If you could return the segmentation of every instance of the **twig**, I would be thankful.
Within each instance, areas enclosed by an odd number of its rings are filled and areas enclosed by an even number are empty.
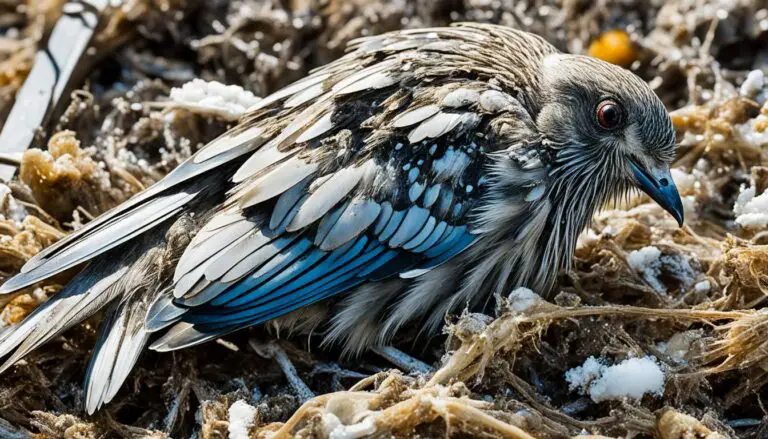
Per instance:
[[[305,402],[313,398],[314,394],[298,375],[298,372],[285,352],[279,345],[272,343],[265,345],[260,345],[253,340],[249,340],[249,345],[260,355],[266,358],[272,358],[276,361],[286,377],[289,383],[301,402]]]
[[[461,374],[466,375],[483,368],[483,362],[473,365],[478,358],[488,358],[496,352],[514,343],[518,343],[531,333],[522,334],[520,325],[547,325],[553,321],[579,317],[602,316],[643,317],[653,319],[675,319],[708,321],[725,320],[736,320],[752,315],[750,311],[724,311],[685,309],[663,309],[617,306],[602,306],[597,307],[562,308],[558,307],[551,308],[527,316],[515,314],[507,314],[494,321],[482,334],[463,346],[454,353],[443,367],[437,371],[429,381],[429,385],[444,384]]]
[[[373,348],[373,351],[406,372],[425,374],[432,371],[432,367],[425,363],[391,346]]]

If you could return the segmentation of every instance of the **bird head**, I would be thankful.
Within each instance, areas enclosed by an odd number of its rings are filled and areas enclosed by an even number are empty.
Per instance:
[[[576,55],[555,54],[544,58],[542,87],[544,98],[535,122],[544,142],[553,150],[553,158],[550,174],[554,181],[554,189],[579,188],[582,192],[560,190],[561,196],[567,192],[569,197],[583,197],[592,195],[592,200],[599,202],[627,193],[633,186],[642,190],[683,225],[683,209],[681,200],[670,173],[670,166],[675,156],[675,133],[669,116],[663,104],[646,83],[629,71],[594,58]]]

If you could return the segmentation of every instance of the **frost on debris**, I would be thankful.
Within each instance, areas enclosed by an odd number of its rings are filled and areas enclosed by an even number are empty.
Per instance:
[[[695,281],[695,273],[689,262],[685,256],[677,254],[665,255],[656,247],[652,246],[648,246],[632,252],[627,256],[627,262],[631,269],[641,276],[654,290],[660,293],[664,293],[668,290],[660,279],[663,273],[670,275],[680,282],[680,285],[685,288],[690,287]]]
[[[228,429],[230,439],[249,439],[249,431],[254,424],[255,419],[257,412],[256,408],[248,404],[243,400],[238,400],[228,409],[229,423]]]
[[[589,395],[594,402],[598,402],[628,398],[639,400],[646,394],[663,395],[665,375],[654,357],[629,358],[616,365],[607,366],[603,360],[590,357],[582,365],[566,372],[565,377],[571,391],[578,389],[582,394]]]
[[[711,284],[709,280],[704,280],[695,284],[694,287],[695,291],[699,293],[708,293],[711,289]]]
[[[649,246],[633,252],[628,256],[627,261],[630,267],[639,274],[658,292],[664,292],[666,287],[657,279],[661,272],[660,269],[661,264],[660,260],[661,252],[657,247]]]
[[[26,210],[23,205],[19,204],[11,194],[11,189],[5,184],[0,184],[0,211],[5,218],[13,221],[19,224],[23,221],[27,214]]]
[[[736,223],[747,229],[761,229],[768,226],[768,191],[764,191],[761,195],[755,196],[756,188],[753,186],[748,188],[742,187],[734,206],[733,211],[736,216]]]
[[[198,78],[186,83],[180,88],[174,87],[170,93],[170,97],[175,107],[185,108],[191,111],[212,114],[228,119],[234,120],[242,116],[250,108],[261,100],[251,92],[238,85],[225,85],[216,81],[207,82]]]
[[[742,124],[737,124],[733,126],[745,144],[754,147],[759,148],[768,144],[768,118],[765,114],[761,114],[756,117]]]
[[[522,312],[527,310],[538,302],[542,300],[541,297],[528,288],[520,287],[511,292],[509,296],[509,302],[511,309],[520,312]]]

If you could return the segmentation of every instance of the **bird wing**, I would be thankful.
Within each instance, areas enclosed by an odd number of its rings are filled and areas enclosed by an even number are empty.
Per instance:
[[[151,347],[159,351],[190,346],[240,328],[261,323],[370,281],[394,276],[411,277],[419,275],[459,254],[476,239],[470,224],[472,209],[483,194],[485,169],[490,154],[500,147],[489,134],[495,120],[522,111],[518,101],[472,71],[448,72],[443,68],[447,44],[462,44],[454,29],[428,30],[360,40],[354,52],[303,80],[305,87],[292,87],[265,99],[262,105],[275,105],[290,114],[290,121],[236,170],[223,209],[207,222],[189,245],[175,269],[173,298],[161,296],[148,312],[147,326],[156,330],[177,323]]]
[[[316,120],[316,114],[306,110],[323,97],[327,97],[333,87],[333,94],[349,94],[359,90],[384,87],[397,83],[397,77],[387,75],[395,61],[384,63],[377,62],[381,56],[395,56],[399,53],[432,45],[433,53],[439,53],[441,45],[451,38],[455,43],[470,38],[478,39],[484,34],[473,27],[448,29],[429,29],[364,38],[350,43],[350,53],[308,76],[262,100],[243,122],[207,145],[157,183],[106,213],[33,257],[22,267],[21,272],[0,286],[0,294],[6,294],[31,285],[71,268],[87,262],[157,226],[180,213],[191,203],[210,193],[207,187],[198,183],[199,177],[214,172],[220,172],[223,167],[256,150],[269,140],[275,141],[296,140],[296,130],[305,126],[307,120]],[[274,154],[266,158],[275,161],[279,158]],[[282,131],[278,140],[272,137]],[[250,167],[243,167],[243,173],[248,172]],[[285,129],[293,119],[290,129]]]
[[[210,192],[202,177],[234,161],[261,145],[264,141],[255,130],[248,131],[246,136],[239,128],[222,135],[167,175],[164,179],[92,221],[85,226],[37,254],[24,265],[19,273],[0,287],[0,294],[9,293],[41,281],[61,272],[89,261],[153,228],[182,212],[192,202]],[[211,150],[221,152],[211,155]]]

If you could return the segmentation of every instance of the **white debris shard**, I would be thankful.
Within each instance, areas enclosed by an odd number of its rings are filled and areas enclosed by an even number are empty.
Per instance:
[[[589,357],[583,365],[572,369],[566,372],[565,377],[571,390],[579,389],[582,394],[589,395],[593,401],[598,402],[628,398],[638,400],[646,394],[651,394],[657,396],[663,396],[665,376],[659,364],[654,357],[629,358],[616,365],[607,366],[604,360],[593,357]]]
[[[255,419],[257,412],[256,408],[250,405],[243,400],[238,400],[230,406],[228,413],[229,423],[228,430],[230,439],[249,439],[249,431],[254,424]]]
[[[761,195],[755,196],[756,191],[754,187],[742,187],[734,206],[733,211],[736,216],[736,223],[746,229],[761,229],[768,226],[768,191],[764,191]]]
[[[225,85],[216,81],[207,82],[198,78],[186,83],[180,88],[173,88],[170,93],[171,107],[182,108],[195,112],[215,115],[230,120],[235,120],[244,115],[248,109],[261,100],[252,93],[236,85]]]
[[[329,439],[356,439],[373,435],[376,431],[376,425],[374,416],[369,416],[357,423],[349,425],[344,425],[338,417],[332,413],[327,412],[322,415],[323,423],[325,427],[327,435]]]
[[[511,292],[508,297],[510,307],[517,312],[522,312],[527,310],[538,302],[542,300],[541,297],[528,288],[520,287]]]

